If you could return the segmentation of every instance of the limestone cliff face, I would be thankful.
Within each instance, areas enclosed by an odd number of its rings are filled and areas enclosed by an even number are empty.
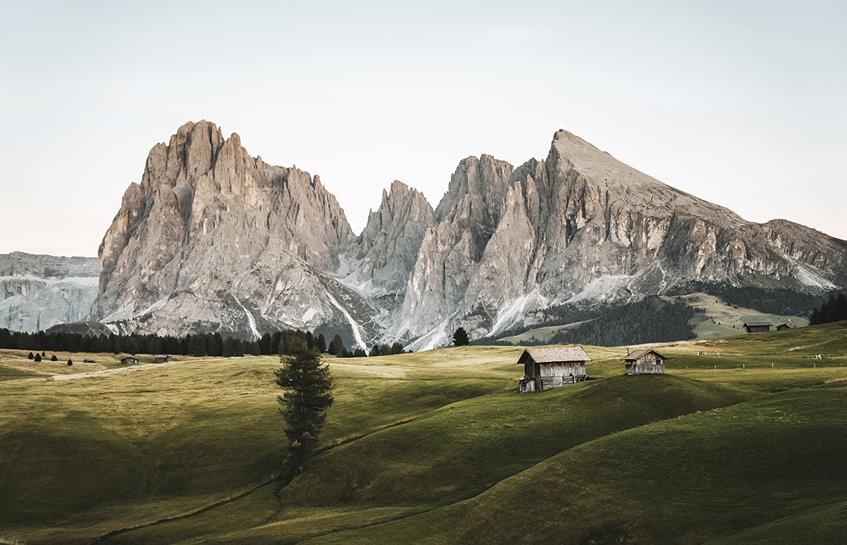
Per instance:
[[[86,317],[97,294],[100,268],[96,258],[86,257],[62,257],[15,252],[8,254],[0,254],[0,327],[17,331],[30,331],[44,330],[56,325],[82,320]]]
[[[485,207],[486,229],[476,231],[452,219],[475,207],[466,207],[449,192],[438,208],[439,225],[425,238],[404,302],[404,319],[397,332],[414,337],[413,348],[424,348],[444,344],[455,327],[463,325],[473,337],[493,336],[507,329],[544,320],[544,309],[566,305],[628,302],[696,282],[790,289],[809,292],[824,291],[846,284],[847,252],[843,242],[790,222],[777,221],[762,225],[745,221],[731,211],[672,188],[620,162],[569,132],[557,131],[546,160],[527,162],[481,193],[492,196],[500,209]]]
[[[249,337],[282,326],[344,333],[350,345],[399,340],[416,349],[444,345],[459,324],[475,339],[550,321],[562,309],[629,302],[696,283],[778,288],[818,294],[847,285],[847,243],[782,219],[762,224],[747,222],[731,211],[670,187],[624,164],[569,132],[557,131],[545,160],[532,159],[516,168],[491,156],[469,157],[459,163],[435,211],[420,192],[394,181],[359,237],[354,236],[339,205],[318,179],[296,168],[271,166],[245,152],[236,134],[226,139],[212,123],[202,122],[183,125],[167,144],[158,144],[150,151],[141,181],[127,188],[121,208],[100,247],[100,290],[91,315],[115,329],[177,334],[206,329]]]
[[[442,337],[447,330],[438,328],[440,324],[446,324],[456,317],[472,276],[489,240],[499,223],[502,202],[512,170],[511,165],[484,154],[481,158],[471,157],[462,160],[451,178],[448,190],[436,209],[437,226],[428,230],[424,238],[406,291],[396,335],[400,337],[416,337],[422,334]]]
[[[167,145],[157,143],[149,154],[140,184],[129,185],[120,208],[99,249],[102,270],[99,295],[92,310],[93,318],[134,330],[180,334],[195,330],[210,330],[250,336],[273,327],[317,328],[326,325],[351,329],[351,338],[360,334],[350,322],[367,321],[370,310],[365,300],[324,273],[337,267],[339,251],[354,240],[349,225],[335,198],[325,190],[318,177],[295,168],[272,166],[248,154],[236,133],[225,140],[216,125],[204,121],[182,125]]]
[[[348,268],[351,274],[350,281],[356,283],[359,289],[378,296],[396,294],[402,295],[415,264],[420,247],[427,230],[435,224],[434,211],[422,193],[399,181],[394,181],[388,191],[383,191],[381,203],[378,209],[370,212],[366,226],[358,238],[352,257],[353,261]]]

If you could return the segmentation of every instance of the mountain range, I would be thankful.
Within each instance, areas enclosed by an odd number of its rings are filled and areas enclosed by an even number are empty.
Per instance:
[[[215,124],[204,121],[182,125],[167,143],[156,144],[149,153],[140,183],[131,183],[99,249],[100,272],[99,291],[88,316],[115,331],[182,335],[198,331],[214,331],[249,338],[284,326],[340,335],[351,345],[399,341],[416,350],[446,345],[456,327],[463,326],[473,339],[494,338],[509,332],[562,322],[563,316],[634,303],[655,295],[733,288],[797,293],[817,298],[847,285],[847,242],[787,220],[751,223],[731,211],[674,188],[628,166],[572,133],[557,130],[545,160],[531,159],[517,167],[488,155],[462,158],[450,179],[447,191],[434,209],[421,192],[394,180],[359,236],[353,233],[341,207],[319,178],[294,167],[272,166],[246,152],[237,133],[226,138]]]
[[[98,293],[100,266],[96,257],[61,257],[13,252],[8,254],[0,254],[0,327],[18,331],[34,331],[47,329],[55,325],[85,320]]]

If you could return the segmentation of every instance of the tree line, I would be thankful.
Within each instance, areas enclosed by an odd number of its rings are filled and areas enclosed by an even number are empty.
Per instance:
[[[182,337],[134,334],[127,335],[113,334],[89,334],[40,331],[36,333],[11,331],[7,329],[0,329],[0,348],[44,351],[85,352],[142,354],[160,354],[225,357],[249,355],[292,355],[305,348],[318,353],[328,353],[340,357],[360,357],[404,353],[404,347],[397,342],[392,345],[376,344],[367,352],[360,348],[349,350],[340,335],[335,335],[328,344],[323,333],[315,334],[309,331],[283,330],[263,334],[259,340],[245,340],[230,336],[224,336],[219,333],[202,333],[190,334]]]
[[[638,302],[611,308],[603,309],[597,317],[574,328],[561,330],[554,335],[549,343],[582,343],[598,345],[611,346],[691,339],[696,338],[689,321],[695,314],[694,310],[681,301],[667,302],[657,297],[650,297]]]
[[[719,298],[725,303],[739,307],[748,308],[771,314],[790,315],[805,315],[818,305],[820,300],[819,296],[781,288],[770,289],[753,287],[740,287],[727,284],[718,284],[698,282],[693,282],[669,291],[666,295],[684,295],[695,292],[703,292]]]
[[[847,296],[843,293],[831,296],[829,300],[823,303],[812,311],[809,318],[811,325],[815,325],[829,323],[838,321],[847,320]]]

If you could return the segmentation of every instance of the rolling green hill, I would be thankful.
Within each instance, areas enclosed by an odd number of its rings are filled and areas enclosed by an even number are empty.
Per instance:
[[[588,372],[597,379],[541,394],[516,394],[515,384],[521,373],[517,347],[467,347],[375,358],[329,360],[336,383],[336,397],[322,441],[324,449],[294,481],[279,491],[274,478],[284,449],[272,375],[279,362],[270,356],[223,359],[183,358],[173,363],[122,368],[102,355],[103,363],[73,366],[29,362],[21,352],[0,351],[0,529],[0,543],[464,543],[841,543],[845,534],[847,408],[847,322],[768,334],[672,343],[659,347],[670,357],[666,376],[624,377],[618,359],[627,349],[586,347],[593,360]]]

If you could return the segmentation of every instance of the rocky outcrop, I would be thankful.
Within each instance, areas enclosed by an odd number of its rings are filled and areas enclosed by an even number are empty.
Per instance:
[[[205,330],[250,337],[282,326],[344,333],[350,345],[399,340],[417,349],[444,345],[459,324],[475,339],[542,324],[562,315],[563,310],[637,301],[648,296],[711,284],[787,289],[817,295],[847,284],[847,243],[782,219],[760,224],[748,222],[731,211],[668,186],[628,166],[567,131],[557,131],[545,160],[529,160],[517,168],[487,155],[462,159],[451,179],[447,191],[434,211],[420,192],[394,181],[359,237],[354,236],[339,205],[318,179],[294,167],[271,166],[247,154],[235,133],[226,140],[212,123],[202,122],[183,125],[167,144],[159,144],[150,151],[141,181],[128,187],[119,211],[100,248],[101,271],[100,292],[90,315],[116,329],[176,334]]]
[[[398,327],[398,334],[412,338],[414,349],[445,344],[454,328],[462,324],[474,338],[494,336],[510,328],[535,325],[545,320],[545,308],[634,301],[695,282],[823,292],[845,284],[847,253],[843,242],[789,222],[749,223],[727,209],[702,200],[668,186],[628,166],[567,131],[557,131],[546,161],[532,160],[514,170],[502,186],[496,183],[483,193],[496,195],[499,209],[495,214],[487,207],[485,236],[470,236],[474,229],[452,225],[446,210],[463,210],[449,191],[439,208],[441,222],[424,242],[404,302],[404,320]],[[457,245],[458,240],[473,241],[477,244]]]
[[[427,230],[435,224],[434,211],[422,193],[399,181],[394,181],[388,191],[383,191],[381,203],[378,209],[369,213],[367,224],[357,240],[349,263],[338,272],[344,276],[347,283],[354,285],[357,290],[377,297],[398,295],[401,302],[411,272],[415,265],[420,247]]]
[[[125,329],[176,334],[205,330],[252,337],[263,331],[280,327],[341,329],[351,342],[366,336],[371,309],[363,298],[325,273],[338,267],[340,252],[354,240],[348,223],[335,198],[322,186],[320,179],[294,167],[271,166],[247,153],[236,133],[225,139],[216,125],[203,121],[182,126],[167,144],[158,144],[150,151],[140,184],[131,184],[124,196],[121,208],[104,238],[99,251],[102,268],[100,293],[92,309],[92,317]]]
[[[469,157],[461,161],[452,177],[447,191],[436,209],[437,226],[428,230],[423,240],[405,295],[398,325],[393,334],[402,339],[425,335],[443,337],[448,332],[445,328],[461,311],[461,304],[471,279],[488,242],[499,223],[502,202],[512,170],[511,165],[484,154],[481,158]]]
[[[0,254],[0,327],[17,331],[33,331],[44,330],[56,325],[80,320],[87,316],[98,291],[99,264],[96,258],[78,257],[61,257],[14,252],[9,254]]]

